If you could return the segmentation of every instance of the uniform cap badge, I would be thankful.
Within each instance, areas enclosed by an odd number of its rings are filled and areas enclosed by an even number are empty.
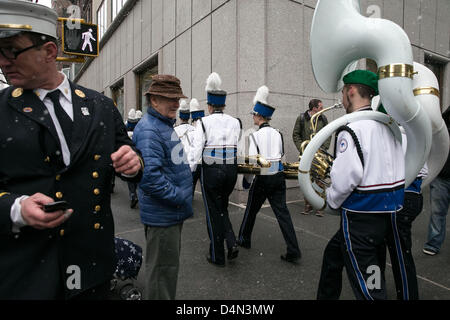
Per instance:
[[[76,91],[75,89],[75,94],[82,98],[86,98],[85,97],[84,91],[83,93],[82,91],[77,89]]]
[[[20,97],[23,93],[23,89],[21,88],[17,88],[12,92],[12,96],[15,98]]]

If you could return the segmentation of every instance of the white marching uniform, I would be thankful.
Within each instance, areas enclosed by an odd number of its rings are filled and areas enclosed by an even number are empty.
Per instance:
[[[379,122],[371,120],[361,120],[348,125],[355,133],[360,143],[364,166],[358,154],[357,147],[349,132],[345,131],[340,132],[337,139],[336,154],[330,173],[332,184],[326,191],[328,204],[335,209],[342,208],[350,211],[363,212],[395,212],[402,208],[403,200],[403,188],[405,181],[405,165],[401,142],[395,140],[391,131],[387,126]],[[397,205],[393,206],[392,197],[385,198],[386,192],[394,191]]]
[[[269,168],[261,168],[261,175],[273,175],[283,170],[283,168],[281,160],[284,154],[282,137],[279,131],[269,126],[265,126],[250,135],[249,140],[249,156],[254,156],[260,154],[263,158],[272,163]]]
[[[203,158],[203,161],[209,164],[214,163],[224,163],[224,160],[232,160],[236,158],[236,151],[241,132],[241,124],[239,120],[227,114],[217,112],[204,117],[197,121],[194,137],[194,145],[190,152],[191,152],[190,158],[192,162],[190,163],[191,171],[195,171],[198,162]]]
[[[330,174],[332,184],[326,191],[328,205],[335,209],[341,208],[341,223],[340,228],[326,246],[324,254],[317,299],[338,299],[341,289],[341,280],[342,269],[345,265],[352,289],[357,299],[373,300],[386,299],[386,286],[384,278],[384,272],[385,259],[381,253],[387,238],[395,239],[397,245],[392,246],[392,251],[397,257],[401,257],[401,249],[398,243],[399,235],[397,224],[397,214],[403,208],[405,181],[405,161],[401,141],[397,141],[393,134],[387,126],[374,120],[361,120],[349,124],[338,134],[336,146],[336,157],[333,163]],[[379,286],[370,286],[370,280],[373,273],[372,268],[380,271],[380,279]]]
[[[193,145],[193,142],[195,128],[192,125],[188,124],[181,124],[177,126],[174,129],[177,135],[181,141],[182,142],[184,151],[188,158],[189,159],[190,148],[191,149]]]
[[[210,239],[209,262],[220,265],[225,265],[225,252],[224,241],[226,241],[228,252],[228,259],[233,259],[237,257],[237,242],[228,213],[228,207],[229,197],[233,190],[237,180],[237,148],[241,133],[241,124],[239,120],[220,111],[214,111],[214,113],[197,121],[194,137],[194,145],[190,152],[191,172],[195,171],[198,163],[201,159],[201,183],[203,199],[205,205],[207,230]]]
[[[245,212],[241,225],[238,237],[240,245],[247,248],[251,248],[251,237],[257,215],[267,198],[269,202],[278,222],[287,247],[286,257],[293,259],[297,259],[301,257],[301,253],[289,211],[286,204],[286,190],[285,179],[283,171],[282,158],[284,154],[284,149],[282,136],[280,132],[272,127],[267,123],[263,123],[258,130],[249,136],[249,156],[254,156],[258,154],[271,163],[270,168],[261,168],[261,174],[252,179],[246,176],[245,180],[254,180],[251,184]]]

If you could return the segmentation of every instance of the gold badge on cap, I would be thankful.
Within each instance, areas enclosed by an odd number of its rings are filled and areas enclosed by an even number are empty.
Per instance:
[[[75,94],[82,98],[85,98],[85,96],[84,92],[83,92],[80,90],[76,89],[75,92]]]
[[[23,89],[21,88],[17,88],[12,92],[12,96],[15,98],[20,97],[23,93]]]

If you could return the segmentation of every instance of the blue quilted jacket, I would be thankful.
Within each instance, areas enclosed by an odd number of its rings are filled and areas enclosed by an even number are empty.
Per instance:
[[[163,116],[149,106],[148,112],[134,128],[133,141],[142,154],[145,164],[144,173],[140,183],[138,192],[141,220],[144,225],[164,227],[181,223],[193,215],[192,204],[192,175],[181,143],[173,128],[174,120]]]

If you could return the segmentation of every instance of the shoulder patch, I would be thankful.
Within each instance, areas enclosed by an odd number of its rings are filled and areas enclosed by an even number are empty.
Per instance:
[[[348,143],[346,139],[344,138],[342,138],[339,143],[339,149],[340,153],[342,153],[346,151],[348,147]]]

